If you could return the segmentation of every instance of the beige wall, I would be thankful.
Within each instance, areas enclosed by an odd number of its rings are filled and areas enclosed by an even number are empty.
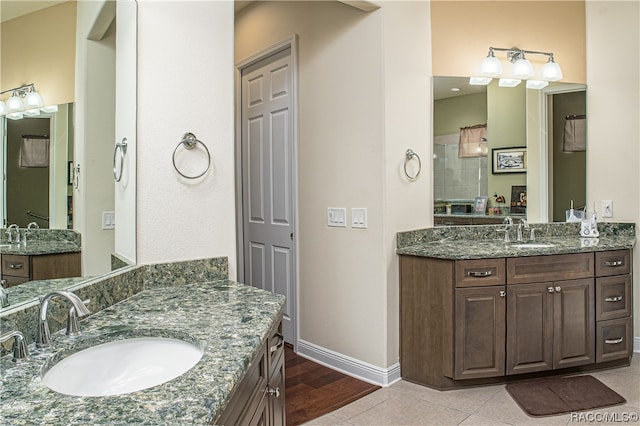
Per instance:
[[[464,76],[476,75],[481,61],[487,55],[489,46],[505,48],[516,47],[527,50],[552,52],[557,62],[561,65],[564,77],[563,81],[582,83],[586,81],[585,23],[584,1],[450,1],[431,1],[433,45],[433,75]],[[536,66],[542,66],[546,61],[546,56],[530,54],[527,58]],[[500,53],[496,52],[496,56],[504,60],[504,52]]]
[[[70,1],[35,12],[2,23],[2,37],[0,83],[1,90],[7,90],[25,83],[34,83],[47,105],[60,104],[74,102],[76,14],[76,1]],[[10,95],[6,94],[3,99]]]

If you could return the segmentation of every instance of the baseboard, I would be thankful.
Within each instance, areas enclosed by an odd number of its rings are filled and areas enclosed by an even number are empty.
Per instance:
[[[369,383],[384,387],[387,387],[401,379],[400,370],[400,365],[398,362],[387,368],[382,368],[347,356],[327,349],[303,340],[298,340],[297,350],[297,354],[320,364]]]
[[[636,353],[640,353],[640,337],[635,337],[634,340],[633,351]]]

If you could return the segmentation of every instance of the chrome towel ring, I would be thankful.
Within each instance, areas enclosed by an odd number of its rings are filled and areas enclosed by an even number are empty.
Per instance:
[[[413,181],[417,179],[420,174],[421,170],[421,161],[419,156],[411,149],[407,149],[406,153],[405,154],[406,156],[404,164],[404,170],[405,174],[410,181]],[[418,163],[418,169],[415,175],[411,176],[407,170],[407,165],[414,157],[417,159]]]
[[[175,169],[179,174],[185,178],[190,179],[196,179],[202,177],[209,169],[211,162],[211,156],[209,151],[207,147],[204,143],[197,139],[193,133],[188,132],[184,134],[183,139],[178,143],[178,144],[174,150],[172,158],[173,165]],[[178,148],[182,145],[186,150],[191,150],[197,146],[199,143],[205,151],[207,155],[207,165],[204,171],[197,175],[192,176],[184,174],[183,172],[179,170],[176,164],[176,155]]]
[[[127,143],[127,138],[123,138],[121,142],[116,143],[114,150],[113,163],[113,169],[114,177],[116,182],[120,182],[123,173],[124,161],[124,157],[126,153],[127,147],[128,141]],[[120,163],[119,174],[117,170],[116,162],[118,151],[120,152]]]

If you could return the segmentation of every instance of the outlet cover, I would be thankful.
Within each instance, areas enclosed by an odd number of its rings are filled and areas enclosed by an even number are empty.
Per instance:
[[[607,218],[609,218],[613,217],[613,209],[612,200],[602,200],[602,217]]]

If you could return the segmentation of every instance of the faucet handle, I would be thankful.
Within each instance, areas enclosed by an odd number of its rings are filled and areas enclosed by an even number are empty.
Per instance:
[[[505,233],[504,234],[504,241],[505,243],[509,243],[510,241],[509,229],[497,229],[496,231],[500,233],[501,232]]]
[[[535,241],[535,231],[539,229],[537,228],[531,228],[530,231],[530,241]]]
[[[74,339],[81,336],[81,331],[79,327],[78,318],[78,314],[75,307],[71,307],[68,313],[67,322],[66,332],[65,333],[69,338]],[[87,299],[81,302],[85,305],[90,304],[90,299]]]

